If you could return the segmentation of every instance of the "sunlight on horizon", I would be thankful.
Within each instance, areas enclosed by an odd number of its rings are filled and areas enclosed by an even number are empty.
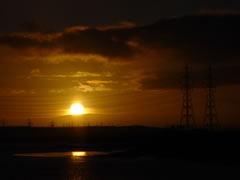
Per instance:
[[[80,115],[85,114],[85,111],[83,105],[78,103],[75,103],[71,105],[70,112],[71,115]]]
[[[87,155],[86,152],[72,152],[72,156],[75,157],[82,157]]]

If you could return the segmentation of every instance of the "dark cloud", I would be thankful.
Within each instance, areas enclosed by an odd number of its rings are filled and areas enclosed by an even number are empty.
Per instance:
[[[239,33],[240,27],[239,23],[240,21],[240,15],[236,14],[237,15],[205,15],[187,16],[180,18],[175,18],[166,20],[162,20],[152,26],[146,27],[142,29],[140,42],[143,44],[161,50],[165,48],[171,49],[180,59],[188,60],[192,62],[205,61],[224,61],[227,59],[235,59],[239,57],[239,53],[240,43],[239,44],[240,37]]]
[[[117,57],[126,58],[130,57],[141,50],[129,45],[128,41],[133,41],[144,47],[156,50],[163,54],[165,49],[171,49],[172,53],[179,57],[177,59],[193,62],[205,62],[225,61],[226,59],[235,60],[239,58],[240,38],[240,24],[240,14],[220,15],[211,15],[205,15],[185,16],[180,18],[164,19],[152,25],[140,27],[122,29],[124,28],[102,30],[95,28],[87,28],[82,30],[68,31],[60,33],[47,34],[41,33],[35,36],[18,35],[7,34],[0,37],[0,43],[8,45],[17,48],[25,48],[29,47],[42,48],[60,48],[69,53],[77,53],[96,54],[112,58]],[[54,38],[48,40],[52,35]],[[45,39],[38,37],[39,36],[45,37]]]
[[[31,39],[33,38],[26,37],[23,35],[2,35],[4,36],[0,36],[0,44],[3,45],[7,45],[14,48],[24,49],[25,48],[44,48],[48,47],[49,44],[45,42],[40,42],[36,39]]]
[[[114,36],[114,34],[109,31],[102,31],[95,29],[87,29],[89,30],[82,31],[68,32],[63,34],[60,38],[56,39],[55,44],[63,48],[65,52],[76,53],[96,54],[112,58],[117,57],[124,57],[126,58],[133,55],[134,51],[129,45],[128,47],[127,41],[126,39],[122,39]]]
[[[94,54],[103,56],[111,58],[128,58],[134,55],[136,50],[132,47],[128,45],[128,34],[124,34],[125,32],[130,30],[125,30],[121,28],[116,30],[101,30],[94,28],[87,28],[87,29],[75,31],[47,34],[39,32],[33,33],[26,32],[24,33],[12,33],[0,36],[0,44],[9,46],[13,48],[23,49],[26,48],[33,48],[48,49],[52,50],[57,49],[62,49],[66,53],[70,53],[75,54],[79,53],[88,54]],[[118,32],[119,31],[123,31],[123,34]]]
[[[147,76],[140,81],[141,87],[143,89],[150,89],[154,90],[159,89],[164,89],[183,88],[184,86],[184,71],[180,72],[176,72],[172,71],[173,72],[152,72],[151,75]],[[217,87],[220,86],[225,86],[229,85],[240,84],[240,66],[230,67],[232,66],[226,67],[214,67],[213,65],[212,69],[213,85]],[[205,66],[205,68],[201,68],[201,70],[200,70],[196,68],[191,68],[189,75],[190,85],[193,88],[207,88],[208,76],[208,66]],[[184,70],[184,68],[181,69]]]
[[[235,68],[238,72],[240,65],[239,61],[240,57],[240,14],[235,12],[228,12],[224,11],[223,13],[219,12],[202,13],[194,15],[163,19],[152,25],[139,27],[130,27],[122,28],[121,26],[112,28],[79,28],[69,28],[63,32],[49,34],[45,33],[9,34],[0,36],[0,44],[19,49],[30,48],[44,48],[50,50],[60,49],[64,52],[74,54],[80,53],[85,54],[94,54],[106,57],[110,60],[120,59],[123,61],[131,60],[134,55],[138,55],[147,49],[156,52],[163,61],[169,61],[183,65],[187,63],[194,65],[203,66],[207,67],[210,63],[220,72],[229,72],[225,78],[220,78],[223,80],[218,84],[225,84],[228,82],[239,83],[238,76],[231,76],[231,69]],[[160,73],[157,70],[153,77],[148,77],[141,81],[142,87],[149,89],[169,87],[179,87],[178,80],[179,76],[171,70],[170,66],[168,71]],[[221,67],[227,65],[228,69]]]
[[[140,42],[147,47],[151,47],[153,49],[158,49],[159,53],[164,57],[166,53],[171,54],[171,61],[182,64],[192,64],[194,73],[191,75],[193,83],[192,86],[197,88],[205,87],[205,82],[206,78],[204,74],[205,69],[210,65],[215,66],[216,84],[218,86],[233,84],[240,84],[240,60],[240,36],[239,32],[240,28],[239,21],[240,23],[240,15],[232,13],[228,14],[217,12],[217,15],[212,12],[209,14],[201,14],[193,16],[188,16],[180,18],[175,18],[167,20],[162,20],[155,24],[146,28],[144,33],[141,36]],[[140,82],[143,89],[175,88],[183,87],[182,78],[183,80],[183,73],[181,74],[171,70],[167,72],[158,72],[154,73],[154,76],[145,78]]]

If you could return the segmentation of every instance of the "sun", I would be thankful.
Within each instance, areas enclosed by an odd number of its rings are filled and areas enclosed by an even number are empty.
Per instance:
[[[79,115],[84,114],[84,108],[82,104],[76,103],[74,104],[72,104],[70,110],[71,115]]]

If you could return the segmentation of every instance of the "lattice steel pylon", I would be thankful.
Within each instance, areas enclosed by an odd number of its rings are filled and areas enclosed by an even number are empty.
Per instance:
[[[53,128],[55,127],[55,123],[54,120],[51,120],[50,123],[50,127]]]
[[[217,111],[215,98],[216,88],[215,80],[213,75],[213,71],[211,66],[209,66],[207,76],[207,95],[206,112],[204,122],[204,127],[209,129],[212,130],[219,126],[218,118],[217,115]]]
[[[6,126],[6,122],[5,119],[2,119],[1,122],[1,127],[5,127]]]
[[[28,119],[27,122],[28,127],[31,128],[32,126],[32,120],[30,119]]]
[[[190,77],[190,69],[188,65],[185,66],[184,78],[184,82],[183,97],[182,112],[180,121],[180,125],[187,129],[190,129],[195,127],[195,123],[193,115],[193,108],[191,92],[192,92]]]

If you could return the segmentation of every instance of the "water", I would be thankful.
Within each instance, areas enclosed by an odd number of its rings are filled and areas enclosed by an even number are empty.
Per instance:
[[[26,153],[18,154],[14,154],[14,156],[21,157],[68,157],[74,159],[80,159],[80,157],[88,157],[95,156],[106,155],[110,155],[117,151],[111,152],[106,152],[90,151],[74,151],[70,152],[56,152],[34,153]]]
[[[239,179],[239,175],[240,169],[238,165],[231,166],[231,165],[201,162],[186,161],[186,160],[174,158],[158,158],[149,156],[135,157],[117,157],[113,156],[108,152],[88,152],[80,151],[78,152],[65,152],[43,153],[20,154],[10,155],[6,155],[2,154],[0,157],[1,161],[0,166],[0,179],[33,180],[87,180],[154,180],[159,179],[163,180],[168,179],[178,179],[182,178],[187,179]]]

